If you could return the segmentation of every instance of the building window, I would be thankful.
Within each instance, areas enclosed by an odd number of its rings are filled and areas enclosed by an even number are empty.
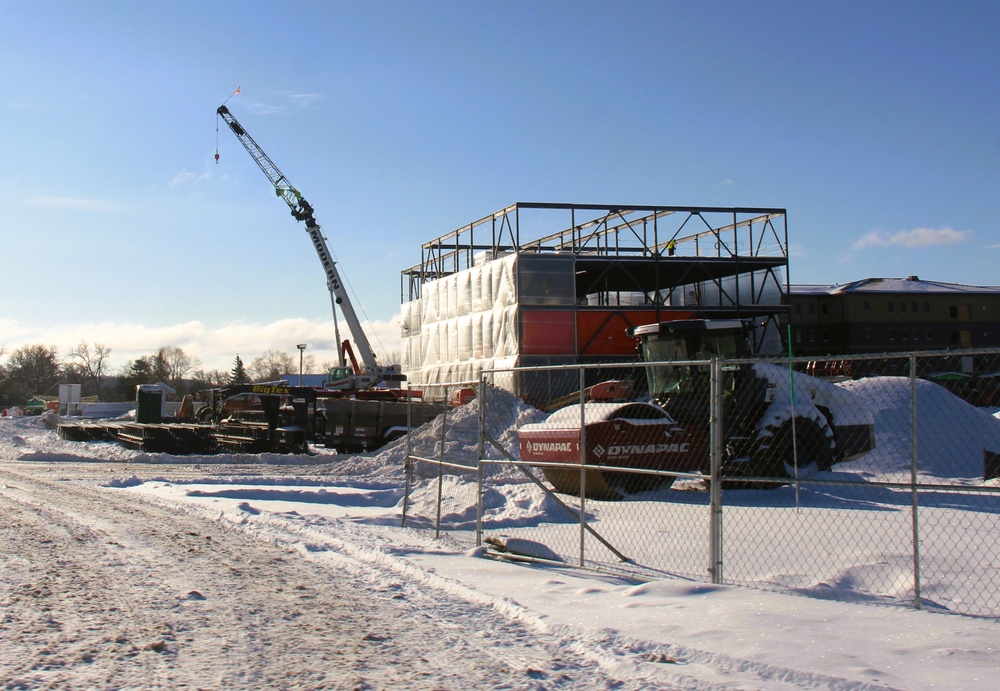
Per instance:
[[[868,311],[871,309],[871,303],[868,301],[864,301],[862,305],[863,309],[863,310]]]
[[[901,302],[900,305],[900,313],[906,313],[907,309],[907,306],[905,302]]]
[[[925,340],[930,341],[932,337],[930,328],[925,329]]]
[[[815,305],[811,303],[808,306],[808,313],[811,315],[815,314]]]
[[[829,312],[828,306],[827,304],[823,304],[822,306],[821,304],[821,313],[825,315]]]
[[[893,302],[889,302],[887,306],[887,310],[890,314],[894,312],[894,304]]]
[[[794,310],[795,314],[801,314],[801,304],[797,303],[794,306]]]
[[[956,345],[960,342],[960,337],[959,332],[951,332],[950,336],[950,340],[951,344]]]
[[[908,329],[905,329],[901,330],[901,340],[904,341],[908,340],[908,333],[909,335]]]
[[[926,314],[930,314],[931,312],[931,306],[929,302],[925,302],[924,305],[924,313]]]
[[[911,312],[915,314],[918,312],[918,306],[916,302],[912,302],[911,305]]]
[[[815,343],[816,341],[816,331],[814,330],[810,330],[809,335],[809,342],[811,343]]]
[[[829,331],[823,331],[822,334],[822,339],[824,343],[828,343],[831,340]]]
[[[872,329],[870,328],[865,328],[864,331],[864,337],[867,341],[872,339]]]
[[[895,329],[890,329],[889,332],[889,340],[893,342],[896,338],[896,333]]]
[[[958,306],[954,305],[949,307],[949,314],[950,318],[954,319],[958,319]],[[954,339],[953,342],[957,342]]]

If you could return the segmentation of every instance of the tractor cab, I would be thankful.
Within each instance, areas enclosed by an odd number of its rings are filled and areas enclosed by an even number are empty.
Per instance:
[[[642,361],[652,364],[645,366],[650,398],[666,409],[678,421],[705,424],[709,413],[710,385],[710,373],[706,364],[690,364],[696,361],[707,361],[715,358],[730,359],[747,357],[751,354],[750,337],[753,323],[735,319],[695,319],[672,321],[640,326],[633,329],[632,334],[638,340]],[[723,386],[728,394],[735,385],[735,376],[725,376]]]

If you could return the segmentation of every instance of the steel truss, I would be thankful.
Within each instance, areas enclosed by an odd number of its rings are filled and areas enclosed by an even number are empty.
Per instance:
[[[696,296],[702,307],[768,307],[757,311],[772,314],[787,311],[788,277],[788,240],[786,210],[777,208],[709,207],[578,204],[518,202],[421,245],[421,263],[401,272],[401,298],[403,302],[419,299],[424,284],[510,253],[572,255],[576,260],[577,296],[598,295],[598,300],[612,302],[617,292],[644,293],[646,304],[664,307],[677,303],[676,289],[683,286],[714,286],[713,299],[707,302]],[[783,297],[776,301],[763,295],[769,290]]]

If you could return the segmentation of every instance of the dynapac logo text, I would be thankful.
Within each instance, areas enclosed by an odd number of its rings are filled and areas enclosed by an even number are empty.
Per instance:
[[[537,453],[542,452],[568,452],[574,450],[574,444],[571,442],[530,442],[528,446],[530,451]]]
[[[612,445],[607,448],[607,457],[625,457],[634,455],[649,454],[676,453],[686,453],[689,449],[689,443],[671,443],[640,445]]]

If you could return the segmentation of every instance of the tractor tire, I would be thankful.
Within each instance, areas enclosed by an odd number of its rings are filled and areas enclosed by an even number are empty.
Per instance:
[[[765,426],[758,437],[753,456],[753,474],[761,477],[785,480],[804,479],[831,468],[834,462],[836,450],[834,434],[829,424],[821,413],[814,416],[799,416],[784,421],[776,428]],[[788,482],[764,482],[755,484],[759,488],[775,488]]]

